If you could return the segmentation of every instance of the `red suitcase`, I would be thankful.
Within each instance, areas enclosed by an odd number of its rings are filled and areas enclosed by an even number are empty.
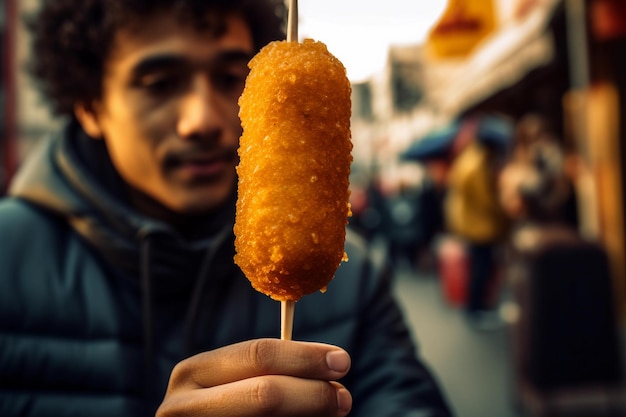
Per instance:
[[[468,255],[467,247],[462,239],[447,234],[439,239],[436,250],[437,256],[437,269],[442,289],[443,297],[450,306],[461,308],[465,308],[469,284],[470,259]],[[495,270],[495,276],[490,285],[488,298],[492,306],[498,303],[498,297],[501,285],[501,278],[502,274],[500,265],[496,265]]]
[[[452,236],[443,236],[437,244],[437,268],[444,298],[449,305],[456,307],[461,307],[465,306],[469,273],[469,260],[467,254],[467,250],[463,241]]]

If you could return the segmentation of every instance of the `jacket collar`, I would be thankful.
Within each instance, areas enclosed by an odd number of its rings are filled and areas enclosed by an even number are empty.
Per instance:
[[[220,246],[225,246],[229,254],[235,251],[232,247],[232,226],[234,222],[234,206],[236,195],[234,190],[231,199],[221,210],[207,217],[206,223],[201,226],[205,233],[194,240],[187,240],[165,223],[141,215],[133,211],[123,191],[126,187],[111,163],[103,141],[96,141],[88,137],[74,120],[63,129],[62,133],[47,140],[26,162],[9,190],[9,194],[29,201],[48,210],[67,221],[85,240],[111,264],[119,267],[129,277],[139,277],[141,248],[147,238],[151,242],[152,273],[155,280],[155,294],[162,287],[168,291],[172,291],[173,281],[186,287],[185,282],[194,278],[199,264],[209,247],[216,247],[215,239],[220,239]],[[232,264],[232,256],[227,255],[225,260]]]

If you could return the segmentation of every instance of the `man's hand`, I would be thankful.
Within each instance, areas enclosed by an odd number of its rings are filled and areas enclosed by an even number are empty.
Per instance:
[[[343,350],[334,346],[316,343],[288,341],[273,339],[260,339],[244,342],[196,355],[179,363],[173,370],[165,398],[157,413],[157,417],[205,416],[220,417],[225,416],[334,416],[346,416],[351,409],[352,399],[347,389],[335,381],[345,375],[350,367],[350,356]]]

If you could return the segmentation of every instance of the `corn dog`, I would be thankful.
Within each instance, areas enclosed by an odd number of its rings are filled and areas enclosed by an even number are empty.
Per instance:
[[[249,62],[250,70],[244,91],[239,101],[243,133],[240,139],[238,172],[239,177],[235,227],[235,260],[255,289],[278,301],[296,301],[305,295],[319,290],[324,291],[342,260],[348,260],[344,250],[346,224],[349,213],[349,179],[352,146],[350,128],[351,105],[350,100],[351,89],[343,64],[329,52],[323,43],[305,39],[303,43],[281,41],[270,43]]]

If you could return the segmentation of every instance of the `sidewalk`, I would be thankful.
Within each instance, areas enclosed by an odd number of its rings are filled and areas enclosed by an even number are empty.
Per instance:
[[[399,268],[395,278],[395,292],[404,310],[420,349],[420,353],[438,378],[456,417],[522,417],[515,408],[512,398],[512,380],[509,336],[506,328],[490,331],[478,331],[469,327],[460,309],[448,306],[442,296],[437,276],[427,273],[417,273],[406,265]]]

